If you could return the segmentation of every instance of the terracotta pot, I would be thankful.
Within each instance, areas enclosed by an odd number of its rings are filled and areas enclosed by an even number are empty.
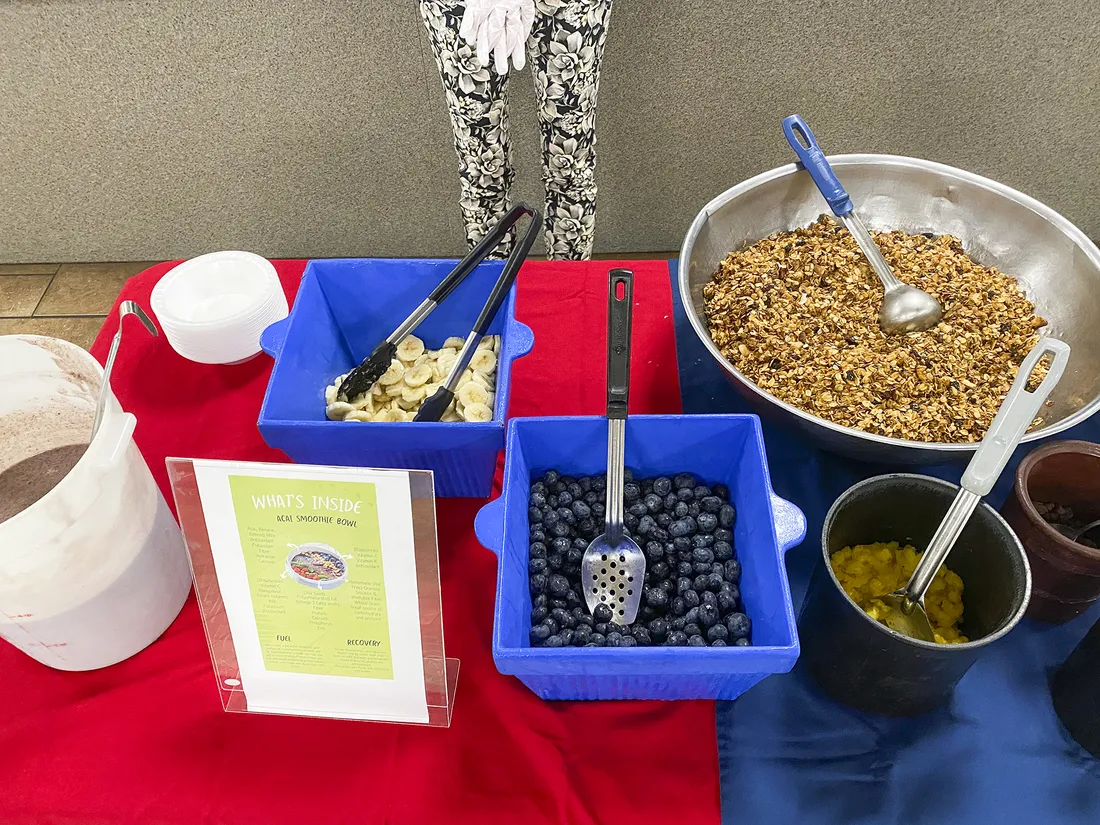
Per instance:
[[[1033,579],[1033,593],[1026,615],[1031,619],[1061,624],[1079,615],[1100,597],[1100,551],[1070,540],[1044,521],[1032,503],[1036,500],[1072,507],[1076,517],[1089,521],[1100,518],[1100,444],[1081,441],[1058,441],[1039,447],[1026,456],[1016,471],[1014,489],[1002,509],[1002,514],[1019,537],[1029,558]]]

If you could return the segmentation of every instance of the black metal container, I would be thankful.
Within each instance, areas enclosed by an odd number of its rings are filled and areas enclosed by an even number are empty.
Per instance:
[[[1055,710],[1066,729],[1077,742],[1094,756],[1100,759],[1100,621],[1097,621],[1063,664],[1055,672],[1051,681],[1051,692]]]
[[[834,502],[824,522],[821,543],[824,563],[815,570],[799,623],[803,662],[814,679],[829,695],[841,703],[871,713],[905,717],[925,712],[947,701],[957,683],[976,660],[982,648],[1007,634],[1019,621],[1027,607],[1031,589],[1030,569],[1020,542],[1000,515],[985,503],[979,504],[948,558],[947,565],[964,580],[962,633],[973,641],[949,645],[923,642],[898,634],[871,618],[846,595],[831,569],[830,554],[851,545],[896,541],[924,550],[960,487],[932,477],[908,474],[892,474],[872,478],[851,487]]]

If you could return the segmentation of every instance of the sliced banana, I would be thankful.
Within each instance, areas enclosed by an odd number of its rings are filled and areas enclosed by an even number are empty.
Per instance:
[[[492,390],[494,385],[490,378],[479,372],[473,372],[470,381],[482,387],[487,390]]]
[[[414,335],[409,335],[397,346],[397,357],[403,362],[414,362],[425,350],[424,342]]]
[[[464,406],[463,415],[466,421],[482,423],[492,421],[493,417],[493,412],[487,405],[479,403],[475,403]]]
[[[406,385],[411,388],[419,387],[425,384],[431,380],[433,376],[433,370],[430,364],[424,363],[412,367],[405,372],[403,380]]]
[[[476,351],[487,350],[485,349],[492,351],[494,347],[494,336],[483,336],[476,347]]]
[[[454,353],[449,350],[444,350],[439,355],[433,368],[433,374],[436,380],[442,380],[449,374],[457,359],[457,353]]]
[[[348,403],[336,401],[327,405],[326,410],[326,417],[332,420],[344,420],[347,414],[355,411],[355,407]]]
[[[373,413],[368,410],[361,411],[357,410],[347,414],[348,415],[343,419],[346,421],[351,421],[368,422],[373,420]]]
[[[440,423],[461,423],[465,420],[453,411],[448,411],[443,414],[440,419]]]
[[[400,397],[406,388],[403,383],[396,383],[385,388],[384,391],[385,396],[392,398]]]
[[[402,380],[405,372],[405,365],[400,361],[395,359],[391,361],[391,365],[378,381],[383,387],[390,386]]]
[[[462,339],[454,336],[450,336],[444,342],[441,348],[448,348],[456,350],[460,350],[466,342]]]
[[[407,386],[402,390],[401,399],[406,403],[417,403],[423,400],[425,396],[425,391],[423,386],[417,386],[411,387]]]
[[[370,392],[372,396],[377,397],[382,396],[384,392],[383,388],[381,384],[376,382],[371,388]]]
[[[374,397],[368,392],[356,398],[352,403],[356,410],[361,411],[373,412],[374,405],[373,401]]]
[[[491,350],[485,349],[480,349],[475,353],[473,358],[470,363],[470,366],[474,371],[479,372],[487,376],[493,374],[497,365],[497,357]]]
[[[456,400],[460,401],[464,407],[476,404],[488,405],[488,391],[473,381],[470,381],[461,386],[456,395]]]
[[[327,387],[326,386],[325,395],[326,406],[330,405],[336,401],[338,391],[338,387],[334,384]]]

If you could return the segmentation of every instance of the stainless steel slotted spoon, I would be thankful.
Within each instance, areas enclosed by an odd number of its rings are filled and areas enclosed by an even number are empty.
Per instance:
[[[627,626],[635,621],[640,605],[646,567],[646,559],[639,545],[624,533],[625,436],[629,388],[630,346],[634,273],[630,270],[616,269],[609,273],[607,392],[608,444],[605,532],[591,542],[582,558],[581,577],[587,607],[593,615],[602,603],[610,608],[613,622]]]

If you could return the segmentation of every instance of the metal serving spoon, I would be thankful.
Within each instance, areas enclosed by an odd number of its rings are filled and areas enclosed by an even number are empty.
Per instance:
[[[887,609],[887,614],[879,619],[892,630],[915,639],[934,642],[934,633],[925,608],[924,597],[938,570],[950,552],[982,497],[990,492],[1018,444],[1062,375],[1070,353],[1070,347],[1058,339],[1042,338],[1025,359],[1005,399],[962,477],[960,490],[925,550],[905,588],[868,600],[881,602]],[[1047,374],[1033,393],[1026,390],[1028,379],[1042,357],[1049,354],[1053,356]]]
[[[125,300],[119,306],[119,327],[112,341],[104,368],[99,391],[92,430],[93,440],[104,416],[110,385],[110,377],[121,341],[123,322],[128,315],[136,315],[149,332],[154,338],[159,336],[157,329],[143,309],[135,302],[131,300]]]
[[[622,625],[633,624],[639,611],[646,568],[646,558],[638,544],[624,533],[625,433],[628,400],[633,283],[633,271],[616,268],[609,273],[609,296],[607,384],[608,454],[604,533],[590,543],[581,560],[581,579],[586,603],[591,614],[603,603],[610,608],[615,622]]]
[[[886,335],[894,335],[927,330],[940,321],[943,312],[942,307],[934,297],[922,290],[904,283],[895,276],[876,243],[856,213],[851,200],[816,141],[812,131],[799,115],[791,115],[784,119],[783,128],[787,139],[835,215],[849,231],[883,285],[884,295],[879,314],[879,326]]]

